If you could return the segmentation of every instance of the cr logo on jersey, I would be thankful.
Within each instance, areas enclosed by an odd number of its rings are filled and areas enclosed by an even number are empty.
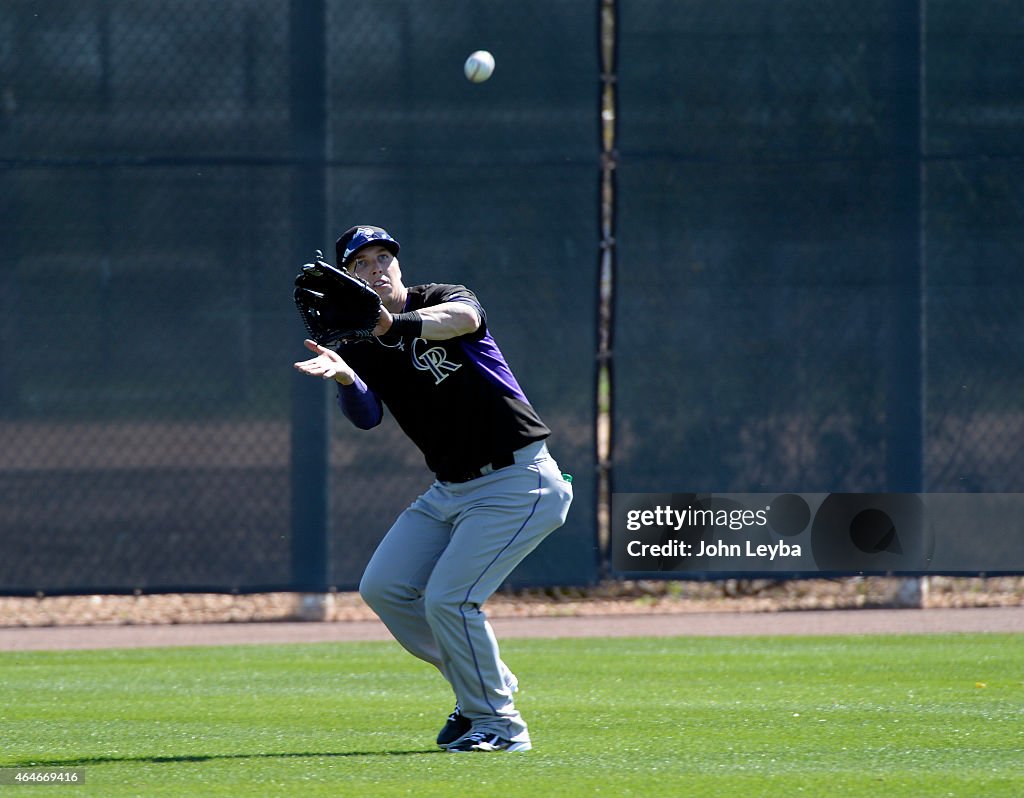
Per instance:
[[[415,368],[421,371],[428,371],[435,377],[435,385],[439,384],[451,374],[461,368],[461,364],[448,360],[446,350],[439,346],[431,347],[422,353],[418,352],[418,346],[424,339],[415,339],[411,348],[412,362]]]

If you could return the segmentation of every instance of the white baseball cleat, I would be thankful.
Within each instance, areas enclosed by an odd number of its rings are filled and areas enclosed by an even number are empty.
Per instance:
[[[493,733],[482,731],[469,734],[448,747],[447,751],[452,753],[473,752],[493,752],[502,751],[513,752],[530,750],[532,745],[529,739],[523,741],[515,742],[501,737]]]

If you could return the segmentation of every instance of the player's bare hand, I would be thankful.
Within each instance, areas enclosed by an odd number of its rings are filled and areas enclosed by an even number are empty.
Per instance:
[[[318,344],[310,339],[305,339],[304,346],[317,356],[307,360],[294,363],[294,367],[303,374],[320,377],[324,380],[333,379],[344,385],[352,384],[355,380],[355,372],[339,354]]]

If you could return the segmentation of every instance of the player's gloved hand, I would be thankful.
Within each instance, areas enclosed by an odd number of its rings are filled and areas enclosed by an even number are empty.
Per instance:
[[[378,295],[367,282],[325,262],[321,252],[317,251],[314,262],[304,265],[295,279],[293,299],[312,340],[323,346],[334,346],[343,341],[368,338],[376,334],[381,322],[382,303]]]
[[[303,345],[317,356],[307,360],[294,363],[296,369],[305,374],[312,376],[317,376],[323,379],[333,379],[344,385],[351,385],[355,380],[355,372],[340,355],[310,339],[306,339]]]

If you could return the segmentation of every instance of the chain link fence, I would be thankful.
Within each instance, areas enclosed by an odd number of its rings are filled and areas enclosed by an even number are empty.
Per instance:
[[[764,2],[647,2],[624,6],[620,18],[619,138],[615,393],[615,489],[625,491],[1018,491],[1021,485],[1020,303],[1024,296],[1020,159],[1024,146],[1015,48],[1024,27],[1018,8],[1008,3]],[[922,426],[916,462],[897,451]]]
[[[598,578],[595,409],[598,306],[614,232],[613,451],[616,491],[879,491],[910,483],[930,491],[1018,491],[1021,477],[1024,210],[1022,94],[1015,57],[1024,22],[1014,3],[936,0],[913,7],[880,1],[638,0],[609,13],[610,2],[290,0],[8,0],[0,6],[0,591],[10,593],[351,588],[393,517],[427,485],[422,459],[390,419],[370,434],[351,429],[334,407],[333,391],[292,374],[303,334],[289,295],[299,265],[353,223],[382,224],[400,239],[409,282],[464,282],[480,295],[498,340],[534,404],[554,431],[550,447],[577,490],[570,521],[515,573],[515,585],[588,584]],[[600,105],[602,8],[615,21],[614,110]],[[473,86],[460,73],[465,55],[485,46],[499,64],[491,81]],[[901,456],[915,441],[900,435],[920,423],[918,461]]]
[[[596,227],[593,115],[596,98],[594,21],[591,7],[569,2],[323,3],[280,0],[77,2],[11,0],[0,8],[0,181],[0,326],[0,585],[5,592],[179,590],[351,589],[394,516],[429,480],[421,458],[390,421],[372,433],[359,433],[340,419],[331,389],[318,383],[298,386],[290,364],[305,355],[290,286],[299,266],[355,222],[386,225],[403,243],[403,265],[410,282],[466,282],[480,295],[502,348],[553,433],[551,449],[577,481],[574,517],[514,576],[523,584],[591,581],[595,570],[592,419],[593,294],[588,285]],[[501,66],[488,84],[471,86],[462,75],[462,60],[481,45],[493,49]],[[296,488],[309,480],[326,484],[322,528],[295,529],[312,518]],[[324,424],[322,471],[310,473],[295,448]],[[310,552],[301,538],[323,539],[321,562],[303,571],[295,563]],[[556,52],[567,77],[558,83],[542,80]],[[557,313],[569,293],[579,298]]]
[[[1011,2],[970,3],[961,1],[928,4],[925,191],[928,323],[927,330],[927,486],[930,491],[1016,493],[1024,489],[1024,402],[1024,319],[1020,311],[1024,296],[1024,90],[1017,76],[1016,55],[1024,26],[1020,7]]]

